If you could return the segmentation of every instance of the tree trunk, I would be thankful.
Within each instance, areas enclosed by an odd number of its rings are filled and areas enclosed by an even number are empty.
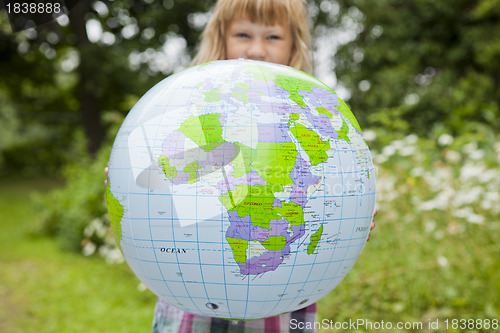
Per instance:
[[[90,12],[91,0],[84,0],[78,2],[74,8],[70,10],[68,15],[73,32],[75,35],[75,45],[80,57],[80,64],[78,68],[79,84],[78,83],[81,119],[87,140],[87,148],[89,153],[93,155],[96,153],[100,146],[104,137],[104,131],[101,122],[101,111],[99,107],[99,98],[96,89],[97,85],[95,71],[97,69],[96,62],[99,59],[93,59],[91,49],[95,46],[91,44],[87,36],[85,15]]]

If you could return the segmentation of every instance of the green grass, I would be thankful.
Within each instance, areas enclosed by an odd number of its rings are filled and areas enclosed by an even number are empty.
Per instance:
[[[437,319],[442,323],[440,332],[448,332],[444,328],[444,319],[500,319],[500,266],[498,262],[500,255],[497,231],[475,227],[460,235],[448,236],[438,239],[424,230],[413,220],[407,220],[404,216],[391,218],[392,212],[382,212],[376,218],[377,226],[357,263],[342,283],[328,296],[318,303],[320,319],[327,319],[339,322],[362,319],[378,322],[421,322],[425,328],[428,323]],[[410,332],[413,330],[401,330],[401,332]],[[359,332],[367,331],[361,328]]]
[[[125,264],[107,265],[102,258],[85,257],[78,253],[62,251],[60,246],[54,239],[38,236],[34,233],[37,214],[31,204],[31,195],[37,191],[45,191],[54,186],[54,181],[39,181],[5,182],[0,183],[0,209],[1,213],[0,234],[0,332],[150,332],[156,297],[148,291],[140,292],[137,288],[139,281]]]

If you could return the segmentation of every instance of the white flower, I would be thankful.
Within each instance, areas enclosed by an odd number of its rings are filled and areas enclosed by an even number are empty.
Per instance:
[[[376,137],[376,133],[374,131],[370,130],[366,130],[363,132],[363,136],[366,141],[373,141]]]
[[[455,190],[448,186],[444,187],[442,191],[438,193],[438,195],[433,199],[422,203],[417,207],[421,211],[427,211],[435,209],[442,210],[446,209],[450,203],[455,194]]]
[[[147,290],[147,288],[145,284],[141,282],[137,285],[137,289],[139,292],[143,292]]]
[[[423,175],[424,173],[424,168],[422,167],[417,167],[413,168],[410,172],[411,176],[414,177],[418,177]]]
[[[95,231],[98,227],[99,221],[98,219],[94,219],[91,223],[87,225],[83,232],[85,237],[88,238],[89,238],[93,235]]]
[[[476,224],[480,224],[484,223],[484,216],[474,213],[472,207],[464,207],[466,208],[456,209],[453,213],[453,215],[460,218],[464,218],[466,220],[470,223]]]
[[[474,160],[478,160],[483,158],[485,154],[483,150],[478,149],[469,153],[469,157]]]
[[[455,197],[455,199],[453,202],[453,206],[455,207],[459,207],[463,205],[467,205],[473,203],[474,203],[480,200],[480,196],[483,192],[483,188],[479,186],[475,186],[473,187],[464,191],[459,191]]]
[[[439,136],[438,140],[438,144],[441,146],[446,146],[451,144],[452,142],[453,144],[454,139],[451,135],[447,134],[443,134]]]
[[[374,162],[378,164],[382,164],[388,160],[387,156],[386,156],[382,154],[377,154],[379,155],[374,155],[373,158]]]
[[[389,157],[395,154],[396,150],[396,147],[394,145],[390,144],[390,145],[384,147],[382,151],[382,153],[384,156]]]
[[[90,242],[86,242],[85,246],[82,249],[82,254],[85,256],[89,256],[95,253],[97,247],[96,247],[95,243],[88,241]]]
[[[419,95],[415,93],[411,93],[411,94],[406,95],[404,101],[406,104],[411,105],[416,104],[419,100],[420,99]]]
[[[471,207],[466,207],[464,208],[454,210],[453,215],[460,218],[464,218],[473,211]]]
[[[467,217],[467,221],[470,223],[477,224],[483,224],[484,222],[484,216],[477,214],[473,214],[475,213],[471,214]]]
[[[488,210],[493,208],[497,211],[499,210],[500,204],[500,196],[499,192],[486,192],[482,201],[480,205],[482,209]]]
[[[96,236],[100,238],[104,238],[107,232],[107,229],[105,225],[103,220],[99,218],[95,218],[84,230],[84,236],[88,238],[95,234]]]
[[[477,175],[477,179],[482,183],[489,183],[495,180],[499,179],[500,174],[499,174],[493,170],[489,169],[491,170],[486,170],[482,172]]]
[[[398,150],[402,149],[405,145],[405,142],[401,140],[395,140],[393,141],[392,141],[390,145],[391,145],[395,148],[394,149]]]
[[[101,246],[99,250],[99,254],[107,260],[105,261],[109,264],[113,264],[120,263],[124,262],[124,258],[122,253],[119,248],[107,246]]]
[[[408,156],[413,155],[416,151],[416,147],[414,146],[406,146],[400,149],[400,155],[403,156]]]
[[[464,164],[460,171],[460,179],[463,181],[471,179],[476,177],[484,171],[485,167],[484,165],[476,164],[469,162],[465,164]]]
[[[477,150],[478,149],[477,142],[475,142],[473,141],[463,146],[462,149],[463,152],[469,154]]]
[[[448,261],[446,257],[442,256],[438,256],[437,259],[438,264],[442,267],[444,268],[448,266]]]
[[[459,162],[461,157],[460,153],[457,152],[452,150],[449,150],[445,152],[445,157],[449,162],[454,163]]]
[[[447,185],[450,183],[450,179],[452,179],[452,173],[450,168],[446,168],[440,167],[442,168],[437,168],[433,170],[435,174],[433,174],[429,172],[424,173],[423,177],[427,184],[431,187],[433,191],[438,191],[442,189]]]
[[[404,140],[406,143],[411,144],[415,144],[418,140],[418,136],[415,134],[411,134],[407,136],[406,136]]]
[[[434,230],[436,226],[436,225],[435,221],[431,220],[432,221],[427,221],[425,224],[425,230],[426,232],[430,232],[434,231]]]

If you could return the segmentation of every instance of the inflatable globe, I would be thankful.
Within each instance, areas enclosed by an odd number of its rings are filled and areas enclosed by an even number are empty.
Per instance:
[[[212,62],[187,69],[160,82],[142,97],[125,119],[116,137],[110,158],[107,198],[111,224],[127,263],[142,282],[154,293],[172,305],[185,311],[204,316],[247,320],[272,316],[302,308],[320,300],[334,289],[353,267],[365,244],[374,212],[375,196],[375,173],[370,154],[357,121],[345,103],[328,87],[311,76],[286,66],[241,59]]]

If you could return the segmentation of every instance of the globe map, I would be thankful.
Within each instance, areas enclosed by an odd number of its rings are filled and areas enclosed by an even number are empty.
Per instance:
[[[190,313],[212,317],[239,319],[254,319],[272,316],[306,307],[330,293],[350,271],[365,245],[373,215],[375,200],[375,173],[370,154],[357,121],[345,103],[327,86],[311,76],[286,66],[241,59],[213,62],[190,68],[164,79],[143,96],[126,117],[117,135],[110,157],[107,193],[108,210],[112,227],[128,265],[151,291],[172,305]]]

